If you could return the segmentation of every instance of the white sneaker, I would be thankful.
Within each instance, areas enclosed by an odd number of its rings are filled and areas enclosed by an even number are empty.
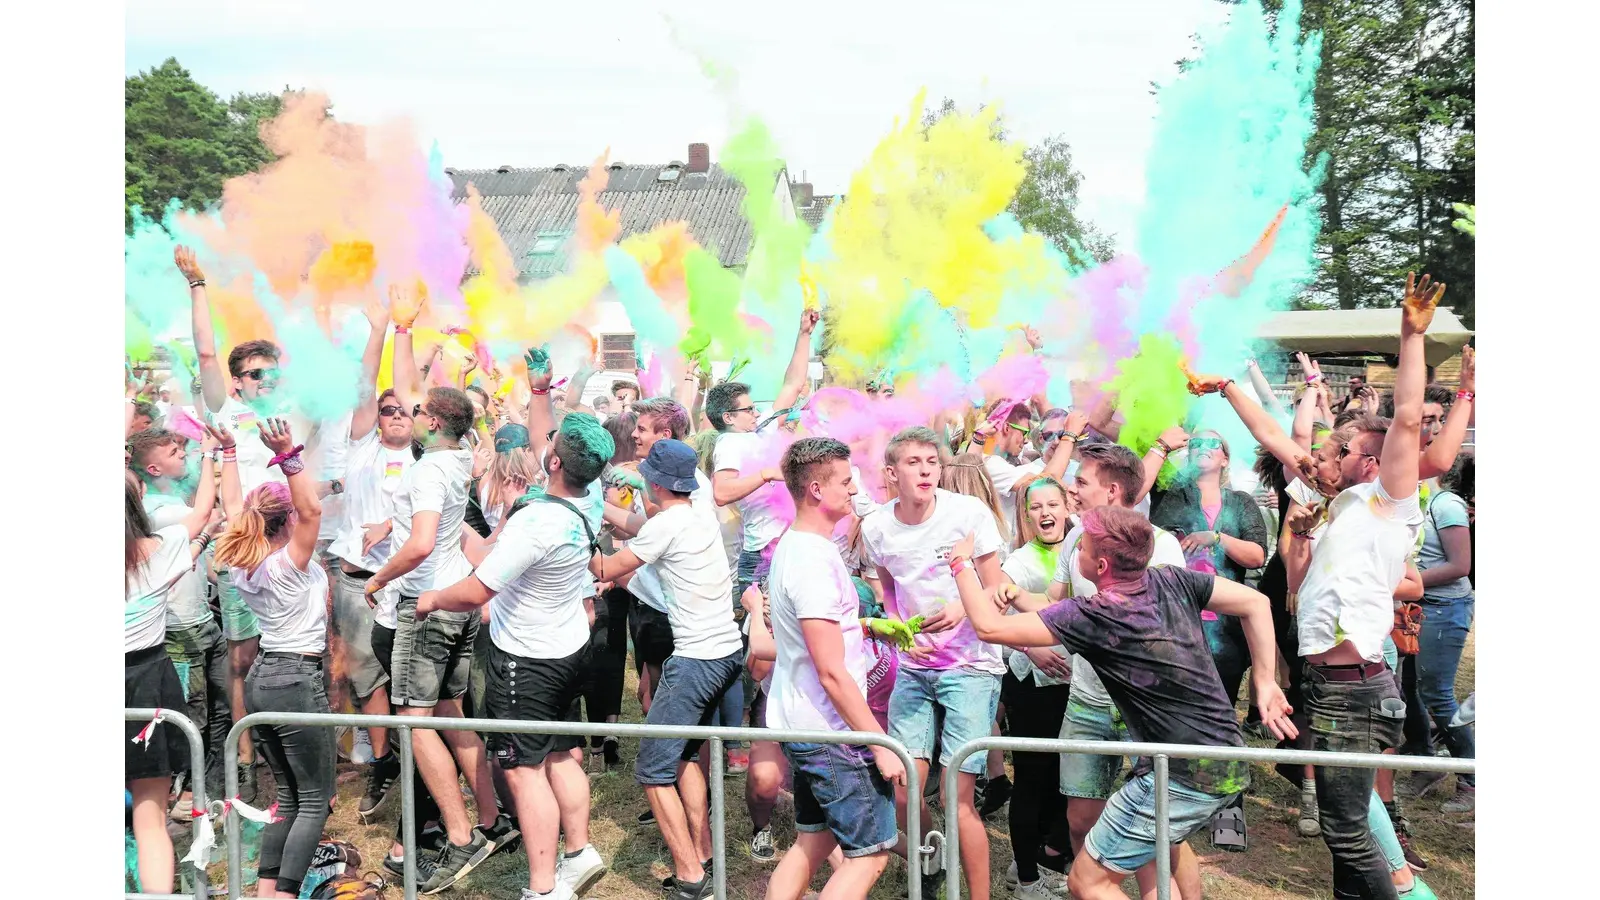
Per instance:
[[[590,844],[583,847],[576,857],[561,857],[558,861],[556,876],[558,884],[569,890],[572,896],[580,896],[601,879],[606,871],[606,865],[597,850]]]
[[[1041,874],[1041,879],[1028,884],[1019,883],[1012,887],[1012,897],[1016,900],[1062,900],[1066,895],[1064,890],[1059,891]]]
[[[551,892],[544,894],[539,894],[526,887],[521,890],[520,900],[572,900],[576,897],[571,890],[558,879]]]
[[[359,765],[366,765],[373,762],[375,758],[368,731],[364,728],[357,727],[350,756],[350,761]]]

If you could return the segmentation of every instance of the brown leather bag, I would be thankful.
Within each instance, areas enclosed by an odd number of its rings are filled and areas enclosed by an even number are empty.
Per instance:
[[[1420,647],[1419,643],[1420,631],[1424,615],[1422,605],[1417,602],[1402,602],[1394,614],[1394,625],[1391,635],[1399,654],[1407,656],[1418,655]]]

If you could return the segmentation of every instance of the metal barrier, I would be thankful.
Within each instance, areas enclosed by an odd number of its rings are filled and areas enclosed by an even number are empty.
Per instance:
[[[196,725],[186,715],[169,709],[143,708],[125,708],[125,720],[145,722],[153,720],[159,713],[163,723],[176,726],[187,738],[190,750],[190,782],[194,805],[198,809],[206,809],[204,743],[201,734]],[[196,872],[194,897],[203,900],[209,896],[209,884],[203,868]],[[188,895],[172,894],[130,894],[124,896],[130,900],[188,900]],[[200,818],[195,818],[192,823],[197,840],[202,826]],[[175,878],[181,878],[182,867],[189,864],[179,861],[175,870]]]
[[[260,712],[247,715],[234,724],[225,743],[225,777],[228,796],[238,794],[238,746],[243,730],[255,725],[297,725],[315,727],[359,726],[389,728],[399,741],[404,858],[403,889],[405,900],[416,898],[413,729],[601,737],[680,738],[709,741],[709,776],[710,824],[712,835],[714,897],[726,900],[726,886],[723,741],[730,740],[869,745],[883,746],[894,752],[906,767],[908,797],[921,797],[916,763],[901,743],[882,734],[861,732],[830,732],[787,729],[574,722],[546,722],[413,716],[380,716],[349,714]],[[236,811],[229,807],[227,895],[231,900],[241,898],[242,856]],[[922,845],[919,803],[907,803],[907,847],[920,849],[916,856],[931,855],[935,848]],[[921,885],[915,869],[908,865],[909,900],[921,900]]]
[[[960,766],[969,755],[995,749],[1023,752],[1134,756],[1152,757],[1155,793],[1157,900],[1170,900],[1171,871],[1168,799],[1168,767],[1170,758],[1298,764],[1350,768],[1390,769],[1475,774],[1475,761],[1449,758],[1238,747],[1234,747],[984,736],[957,747],[944,772],[945,797],[956,797]],[[960,898],[959,827],[951,827],[946,823],[945,845],[946,897]]]

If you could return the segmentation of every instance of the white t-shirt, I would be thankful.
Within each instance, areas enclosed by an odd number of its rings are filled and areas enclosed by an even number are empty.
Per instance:
[[[378,429],[374,428],[366,436],[348,441],[344,481],[346,513],[344,524],[329,551],[335,556],[366,571],[375,572],[385,564],[399,545],[392,534],[376,544],[369,553],[362,555],[364,525],[388,522],[394,516],[396,499],[406,473],[415,462],[410,445],[394,450],[382,444]]]
[[[271,554],[253,572],[247,573],[237,568],[233,570],[234,584],[244,602],[259,619],[261,627],[260,650],[319,655],[326,649],[327,625],[327,576],[323,567],[312,559],[303,570],[296,567],[284,546]]]
[[[168,629],[193,627],[211,620],[211,613],[205,599],[206,580],[201,566],[196,564],[179,579],[169,592],[167,598],[166,621]],[[144,505],[151,530],[157,532],[176,526],[182,526],[184,520],[193,512],[192,508],[169,496],[146,492]]]
[[[656,567],[673,633],[674,655],[695,659],[720,659],[740,651],[742,642],[732,609],[732,577],[721,544],[721,532],[715,517],[692,504],[669,507],[648,520],[627,547],[641,560]]]
[[[852,483],[857,487],[857,492],[852,498],[853,511],[858,518],[864,518],[870,513],[880,508],[879,504],[873,499],[862,479],[861,473],[858,467],[851,465]]]
[[[838,624],[843,642],[845,667],[865,699],[867,674],[871,666],[859,621],[857,593],[832,540],[818,535],[790,530],[781,538],[775,550],[769,575],[770,607],[776,657],[768,693],[767,727],[838,731],[851,730],[824,690],[801,628],[801,619],[823,620]]]
[[[1002,570],[1019,588],[1034,594],[1046,593],[1057,569],[1059,552],[1068,545],[1064,541],[1053,546],[1032,541],[1016,549],[1002,564]],[[1035,683],[1042,686],[1066,684],[1067,680],[1054,678],[1040,671],[1022,651],[1008,647],[1006,657],[1013,675],[1020,680],[1027,680],[1031,674]],[[1061,644],[1050,648],[1063,657],[1071,659],[1072,655]]]
[[[1070,589],[1065,596],[1087,597],[1099,592],[1095,583],[1084,576],[1078,563],[1078,544],[1084,533],[1081,525],[1077,525],[1069,533],[1064,542],[1053,580],[1067,585]],[[1080,702],[1104,708],[1114,707],[1114,703],[1090,664],[1079,654],[1073,657],[1072,679],[1072,696]],[[1149,566],[1168,565],[1180,568],[1186,567],[1186,561],[1181,545],[1175,536],[1160,528],[1154,528],[1154,549]]]
[[[971,533],[976,535],[974,558],[1001,551],[1002,543],[992,512],[978,499],[936,488],[932,513],[924,523],[909,526],[897,518],[898,498],[861,521],[867,559],[888,572],[894,582],[893,597],[886,597],[895,616],[905,621],[917,615],[931,616],[951,603],[960,603],[959,591],[947,563],[954,545]],[[938,634],[918,636],[917,643],[934,651],[926,663],[902,657],[902,666],[937,670],[963,668],[1000,675],[1006,670],[999,646],[981,641],[969,621],[964,619],[957,627]]]
[[[736,503],[743,523],[743,551],[757,551],[763,549],[782,534],[787,525],[774,516],[778,494],[786,489],[781,483],[773,482],[764,485]],[[713,456],[713,472],[731,470],[742,476],[754,474],[764,467],[761,462],[770,453],[769,444],[774,438],[767,434],[723,432],[716,440]]]
[[[211,415],[212,425],[221,425],[233,434],[236,440],[237,465],[243,494],[247,495],[255,488],[267,482],[286,483],[286,477],[279,468],[267,466],[275,454],[260,438],[261,414],[235,397],[228,396],[218,411]],[[288,418],[295,443],[306,444],[311,424],[303,417],[293,412],[273,413]],[[302,458],[309,466],[312,462]]]
[[[318,466],[315,477],[319,481],[346,481],[347,463],[352,413],[345,413],[342,417],[322,422],[316,445]],[[338,538],[346,523],[348,484],[344,484],[344,493],[329,493],[321,499],[322,516],[320,522],[318,540],[332,541]]]
[[[984,456],[984,466],[995,488],[1003,514],[1009,528],[1015,528],[1016,518],[1016,501],[1013,489],[1017,482],[1030,475],[1037,475],[1043,472],[1045,467],[1042,459],[1020,465],[1014,465],[999,454]]]
[[[440,513],[434,546],[429,555],[414,569],[395,582],[402,596],[415,597],[426,591],[446,587],[466,577],[473,570],[461,548],[461,532],[467,503],[472,461],[471,450],[457,449],[427,451],[406,470],[394,499],[393,529],[390,538],[395,551],[406,543],[412,533],[412,518],[416,513],[432,511]]]
[[[627,589],[639,600],[657,611],[666,614],[669,610],[659,565],[645,565],[636,570]],[[706,513],[719,523],[719,547],[721,534],[717,508],[715,503],[711,479],[697,469],[695,473],[697,485],[695,490],[690,494],[691,505],[697,511]],[[644,491],[635,489],[633,511],[642,515],[646,512]],[[737,560],[737,550],[733,559]]]
[[[1297,621],[1301,656],[1308,656],[1328,651],[1348,638],[1364,660],[1375,662],[1383,660],[1383,644],[1393,628],[1394,592],[1403,580],[1407,563],[1416,547],[1424,520],[1417,491],[1399,501],[1386,494],[1379,479],[1343,490],[1329,505],[1327,528],[1312,545],[1312,555],[1298,595]]]
[[[581,650],[589,641],[590,631],[583,600],[594,595],[594,582],[588,569],[591,558],[588,533],[579,517],[556,501],[533,500],[511,517],[475,574],[496,595],[489,605],[491,638],[502,651],[528,659],[563,659]],[[603,519],[603,493],[591,492],[584,497],[567,500],[587,518],[590,529],[598,533]]]
[[[157,530],[154,535],[161,543],[126,581],[125,616],[125,653],[161,646],[165,642],[168,597],[184,576],[192,572],[193,560],[189,552],[190,537],[186,528],[180,525]]]

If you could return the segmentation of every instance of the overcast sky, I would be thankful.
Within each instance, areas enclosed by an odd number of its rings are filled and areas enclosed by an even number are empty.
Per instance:
[[[1224,19],[1227,7],[1216,0],[1034,0],[981,3],[932,0],[909,4],[815,0],[785,20],[738,0],[702,0],[671,4],[616,0],[571,4],[373,0],[242,2],[231,0],[144,0],[127,5],[127,74],[133,74],[174,55],[200,81],[221,94],[304,86],[329,92],[340,119],[362,123],[408,116],[424,140],[438,139],[447,165],[457,168],[586,164],[609,146],[614,161],[655,164],[685,157],[688,142],[710,142],[715,159],[733,114],[684,44],[708,54],[737,73],[737,103],[772,127],[796,181],[804,172],[820,194],[844,191],[850,174],[924,86],[933,105],[944,95],[966,104],[1000,102],[1015,136],[1028,141],[1053,132],[1065,137],[1085,178],[1082,195],[1088,216],[1129,246],[1143,192],[1143,163],[1155,108],[1148,83],[1170,80],[1195,31]],[[680,37],[676,43],[662,11],[669,10]]]

